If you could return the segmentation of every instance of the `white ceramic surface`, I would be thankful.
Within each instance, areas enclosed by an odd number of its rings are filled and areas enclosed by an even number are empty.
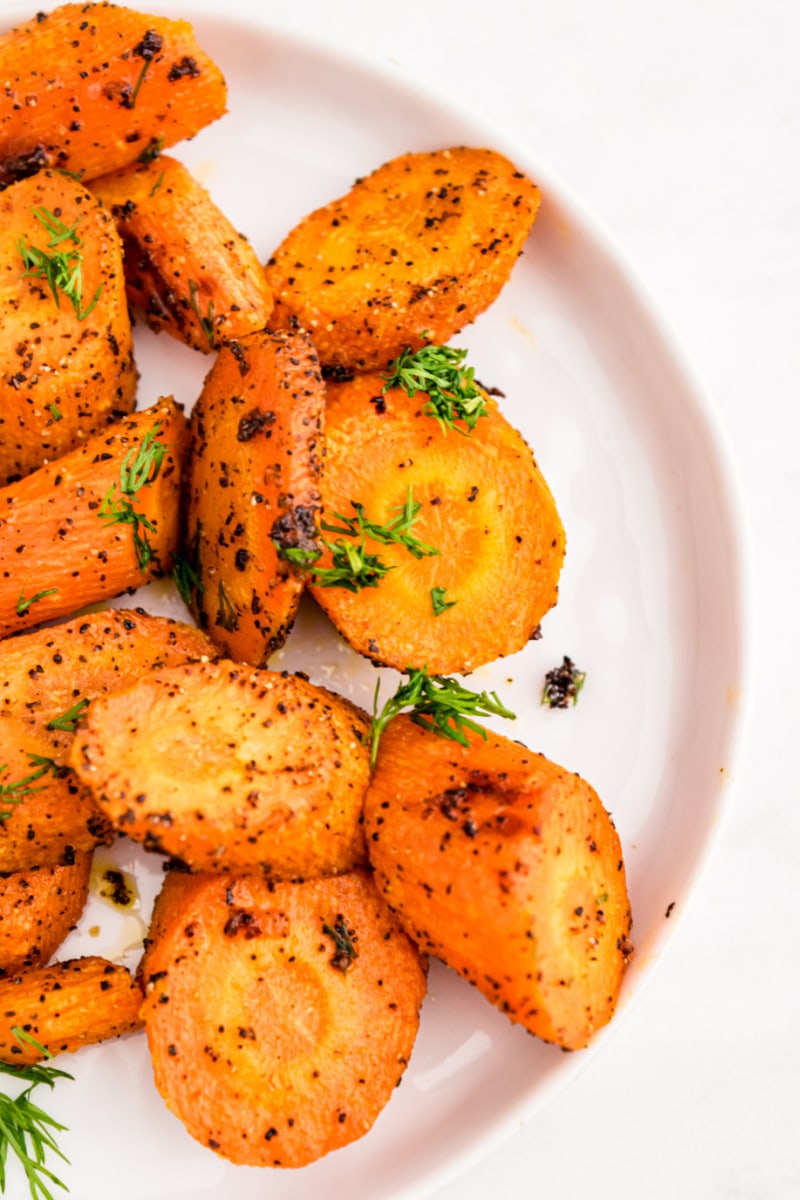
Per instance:
[[[720,437],[702,388],[626,265],[582,207],[524,146],[391,76],[258,28],[203,14],[195,20],[198,35],[222,66],[230,84],[229,115],[178,151],[264,258],[301,214],[347,189],[352,179],[400,151],[471,142],[502,149],[542,185],[543,211],[511,282],[494,307],[454,341],[469,347],[479,378],[504,390],[503,410],[528,438],[558,501],[569,536],[559,607],[545,619],[543,640],[472,677],[501,695],[519,717],[512,734],[591,779],[613,813],[625,850],[638,944],[616,1022],[659,960],[672,930],[667,908],[683,909],[720,817],[746,677],[745,601],[736,499]],[[517,1030],[451,973],[434,968],[417,1046],[402,1086],[372,1132],[358,1144],[298,1173],[267,1173],[230,1167],[191,1141],[154,1092],[142,1037],[84,1051],[68,1064],[77,1082],[59,1088],[48,1107],[71,1127],[62,1144],[74,1164],[63,1172],[75,1200],[107,1197],[109,1170],[114,1170],[114,1200],[192,1200],[221,1195],[297,1200],[326,1195],[372,1200],[427,1195],[545,1102],[609,1038],[603,1033],[589,1052],[567,1056]],[[309,603],[275,666],[297,668],[369,706],[376,672],[344,647]],[[170,391],[190,406],[209,362],[168,339],[137,330],[141,406]],[[123,954],[140,930],[94,902],[65,951]],[[537,704],[543,676],[567,652],[588,674],[579,706],[569,712],[549,712]],[[143,917],[160,878],[160,868],[129,849],[114,856],[141,879]],[[186,615],[162,584],[137,600],[154,610]],[[85,932],[99,923],[98,939]]]

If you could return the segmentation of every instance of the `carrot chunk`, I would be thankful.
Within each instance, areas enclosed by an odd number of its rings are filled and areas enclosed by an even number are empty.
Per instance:
[[[221,350],[191,416],[192,441],[188,472],[187,546],[184,553],[196,580],[191,602],[198,621],[228,657],[262,667],[285,640],[295,616],[306,578],[286,560],[296,551],[315,551],[323,448],[325,391],[312,345],[304,334],[256,333]]]
[[[581,1048],[612,1017],[630,950],[631,917],[620,843],[611,819],[591,786],[574,774],[500,735],[489,733],[486,741],[470,733],[467,748],[425,730],[401,715],[382,734],[375,773],[364,804],[370,858],[381,893],[419,946],[446,961],[512,1019],[540,1037],[568,1049]]]
[[[550,491],[522,437],[506,422],[489,396],[485,398],[487,413],[469,438],[444,429],[424,411],[426,396],[392,388],[383,396],[381,376],[362,375],[347,383],[328,385],[323,527],[343,527],[341,517],[353,519],[359,504],[370,521],[391,527],[416,507],[410,534],[422,547],[376,541],[367,530],[363,553],[377,557],[388,573],[355,591],[329,574],[336,560],[330,548],[313,566],[311,592],[345,638],[359,653],[400,670],[423,666],[433,673],[463,672],[518,650],[532,637],[544,615],[556,601],[565,544],[564,531]],[[360,536],[325,535],[330,547],[360,548]]]
[[[22,476],[65,453],[134,407],[136,385],[131,332],[122,271],[122,248],[111,217],[80,183],[57,172],[45,171],[0,193],[0,260],[4,265],[0,290],[0,484]]]
[[[120,594],[170,570],[178,538],[178,500],[181,469],[188,443],[188,425],[179,407],[169,398],[116,424],[106,434],[94,436],[67,455],[0,490],[0,560],[7,566],[0,576],[0,637],[72,613],[79,607]]]
[[[428,341],[444,343],[491,305],[506,281],[528,235],[539,206],[539,190],[504,157],[494,151],[461,147],[428,153],[406,154],[390,161],[356,184],[348,194],[309,215],[287,235],[267,264],[267,277],[275,296],[274,327],[288,327],[294,322],[309,331],[325,367],[363,371],[381,369],[408,347],[417,349]]]
[[[18,872],[42,864],[71,865],[82,852],[112,838],[112,825],[66,765],[77,722],[92,698],[136,681],[149,670],[215,654],[213,646],[198,629],[136,610],[105,610],[0,642],[0,872]]]
[[[19,1065],[42,1061],[46,1056],[28,1041],[15,1036],[14,1029],[20,1029],[53,1056],[130,1032],[142,1026],[139,1012],[142,1001],[141,990],[129,971],[100,957],[89,956],[31,970],[0,980],[0,1061]]]
[[[87,899],[92,855],[88,853],[76,854],[74,864],[66,866],[35,867],[26,871],[0,874],[0,977],[5,977],[48,962],[80,917]]]
[[[143,311],[148,325],[155,330],[165,332],[207,354],[222,344],[265,327],[272,308],[272,298],[262,266],[246,238],[235,230],[204,188],[180,161],[163,154],[151,163],[137,164],[92,181],[91,190],[113,214],[124,245],[124,267],[129,303]]]
[[[395,924],[367,872],[359,872],[297,884],[170,874],[158,899],[142,974],[146,996],[143,1010],[157,1089],[193,1137],[233,1162],[274,1167],[301,1167],[365,1135],[389,1100],[408,1062],[418,1028],[418,1011],[425,993],[425,970],[416,949]]]
[[[92,789],[97,803],[119,829],[151,849],[177,857],[198,871],[262,872],[277,878],[301,878],[347,870],[365,858],[361,822],[362,800],[369,776],[366,715],[346,700],[301,678],[222,662],[195,663],[145,676],[135,685],[94,700],[72,748],[71,763],[80,781]]]
[[[47,166],[79,173],[85,181],[124,166],[193,135],[225,112],[226,86],[218,67],[199,47],[190,24],[107,3],[71,3],[41,14],[0,37],[0,77],[5,82],[0,98],[0,188]]]

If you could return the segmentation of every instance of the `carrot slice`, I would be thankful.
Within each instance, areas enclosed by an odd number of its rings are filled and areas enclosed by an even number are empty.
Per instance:
[[[73,745],[71,763],[80,781],[92,789],[98,804],[120,830],[151,849],[177,857],[194,869],[265,873],[282,879],[345,871],[365,859],[360,809],[369,774],[366,715],[347,701],[301,677],[255,670],[225,661],[194,663],[145,676],[136,685],[95,699]]]
[[[367,374],[347,383],[328,385],[326,436],[327,449],[323,493],[326,524],[337,524],[335,513],[352,518],[355,504],[362,504],[368,518],[384,526],[397,519],[411,495],[420,508],[413,525],[413,537],[438,552],[417,558],[402,545],[383,545],[367,537],[364,548],[391,569],[377,584],[358,591],[322,584],[334,558],[329,551],[316,563],[312,593],[345,638],[361,654],[398,669],[426,666],[431,673],[463,672],[520,649],[535,633],[543,617],[556,600],[565,544],[564,532],[550,491],[525,442],[486,396],[487,411],[470,438],[443,431],[435,419],[424,414],[425,394],[411,398],[398,387],[381,396],[382,377]],[[336,546],[335,533],[327,537]]]
[[[395,924],[366,871],[298,884],[169,874],[158,902],[143,970],[146,998],[143,1008],[156,1085],[166,1102],[193,1137],[235,1163],[299,1168],[366,1134],[390,1098],[410,1057],[418,1026],[418,1011],[425,993],[425,970],[416,949]]]
[[[192,441],[188,476],[187,555],[200,586],[193,591],[194,614],[226,656],[260,666],[283,644],[294,619],[306,578],[281,557],[288,549],[317,550],[316,517],[320,507],[319,485],[322,467],[325,391],[312,345],[304,334],[256,333],[221,350],[191,416]]]
[[[63,454],[134,408],[136,384],[130,323],[122,274],[122,248],[111,217],[83,186],[60,173],[45,171],[0,193],[0,260],[4,265],[0,297],[0,486]],[[63,264],[64,274],[53,287],[43,276],[49,261]]]
[[[113,214],[124,245],[127,293],[131,304],[143,310],[148,324],[156,331],[162,330],[207,354],[223,343],[264,328],[272,308],[272,297],[262,266],[248,241],[232,226],[205,189],[179,160],[163,155],[150,163],[137,164],[92,181],[91,190]]]
[[[41,864],[71,865],[82,852],[112,838],[111,824],[66,765],[76,723],[89,701],[100,694],[135,682],[147,671],[214,654],[214,647],[198,629],[136,610],[102,611],[0,642],[0,817],[0,872],[24,871]]]
[[[362,371],[381,369],[408,347],[416,349],[431,340],[441,345],[490,306],[504,285],[528,235],[539,206],[539,190],[505,158],[494,151],[461,147],[428,153],[404,154],[357,181],[350,193],[308,215],[287,236],[267,263],[267,277],[275,296],[274,327],[289,327],[295,321],[310,332],[324,366]]]
[[[19,1065],[42,1061],[46,1056],[28,1041],[15,1036],[14,1029],[20,1029],[46,1049],[52,1056],[127,1033],[141,1027],[139,1012],[142,1001],[141,990],[129,971],[100,957],[89,956],[27,971],[0,981],[0,1061]]]
[[[631,919],[620,842],[610,818],[591,785],[556,764],[497,734],[468,734],[469,748],[438,737],[401,715],[390,724],[381,739],[376,770],[364,804],[370,856],[380,890],[419,946],[437,955],[477,987],[492,1003],[535,1035],[569,1049],[581,1048],[612,1016],[632,946],[629,941]]]
[[[107,3],[71,3],[41,14],[0,37],[0,75],[5,83],[0,99],[0,188],[47,166],[80,173],[87,180],[124,166],[193,135],[226,111],[226,85],[219,69],[198,46],[190,24]]]
[[[118,422],[106,434],[94,436],[67,455],[0,490],[0,626],[0,637],[76,611],[79,607],[120,594],[170,570],[178,536],[178,499],[181,469],[188,443],[188,423],[172,398]]]
[[[35,867],[27,871],[0,875],[0,978],[48,962],[80,917],[87,899],[92,855],[88,853],[76,854],[74,865],[66,866]]]

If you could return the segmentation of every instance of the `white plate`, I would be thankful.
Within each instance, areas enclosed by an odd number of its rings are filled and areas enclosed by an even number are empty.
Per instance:
[[[353,179],[400,152],[469,143],[502,150],[543,187],[542,213],[508,287],[493,308],[453,342],[468,347],[479,378],[504,390],[503,410],[528,438],[557,499],[569,539],[559,607],[545,619],[543,640],[471,677],[499,693],[521,719],[502,729],[590,779],[612,811],[625,848],[637,946],[614,1027],[659,960],[709,849],[720,814],[738,728],[746,663],[746,606],[736,493],[708,399],[619,254],[543,164],[495,130],[400,80],[251,24],[227,22],[207,2],[162,10],[192,15],[200,42],[222,66],[230,86],[229,115],[176,151],[203,179],[220,205],[265,257],[304,212],[346,191]],[[371,1200],[428,1195],[514,1129],[574,1074],[608,1037],[604,1031],[589,1050],[568,1056],[515,1028],[455,975],[434,964],[417,1046],[401,1087],[366,1139],[308,1168],[290,1173],[232,1167],[190,1139],[154,1091],[144,1036],[89,1049],[64,1062],[77,1081],[59,1085],[46,1107],[71,1127],[61,1142],[73,1165],[60,1172],[76,1200],[181,1200],[220,1197],[314,1200],[322,1195]],[[347,649],[309,603],[275,666],[299,668],[369,707],[376,672]],[[138,937],[161,876],[160,865],[129,849],[115,850],[118,863],[135,867],[142,888],[139,918],[122,918],[95,899],[59,957],[90,952],[121,956]],[[190,407],[210,360],[137,329],[141,407],[170,391]],[[543,675],[568,653],[588,674],[577,708],[553,713],[539,706]],[[182,604],[162,585],[135,599],[153,610],[186,617]],[[16,1181],[10,1195],[28,1194]]]

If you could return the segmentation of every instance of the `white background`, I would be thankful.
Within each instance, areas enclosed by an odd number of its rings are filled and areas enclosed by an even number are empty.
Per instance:
[[[261,10],[281,28],[310,33],[381,63],[391,60],[422,81],[435,83],[530,145],[595,211],[642,273],[715,393],[745,490],[756,572],[758,665],[746,757],[716,851],[661,969],[604,1049],[565,1091],[500,1150],[439,1194],[437,1200],[544,1197],[550,1200],[795,1199],[800,1193],[800,1022],[798,1010],[800,940],[795,919],[800,869],[800,794],[792,758],[798,739],[798,529],[800,522],[800,6],[793,0],[603,0],[406,0],[402,5],[363,0],[306,0],[292,7],[265,2]]]
[[[644,276],[714,391],[741,476],[753,539],[758,655],[748,748],[714,856],[655,978],[605,1047],[571,1085],[507,1144],[438,1195],[437,1200],[545,1197],[549,1200],[795,1199],[800,1193],[800,1023],[798,1009],[800,938],[794,921],[800,869],[800,792],[792,768],[798,728],[798,527],[800,523],[800,164],[800,7],[795,0],[604,0],[403,0],[308,0],[289,6],[270,0],[231,0],[228,12],[259,12],[281,29],[308,33],[437,85],[503,127],[553,166],[602,220]]]

